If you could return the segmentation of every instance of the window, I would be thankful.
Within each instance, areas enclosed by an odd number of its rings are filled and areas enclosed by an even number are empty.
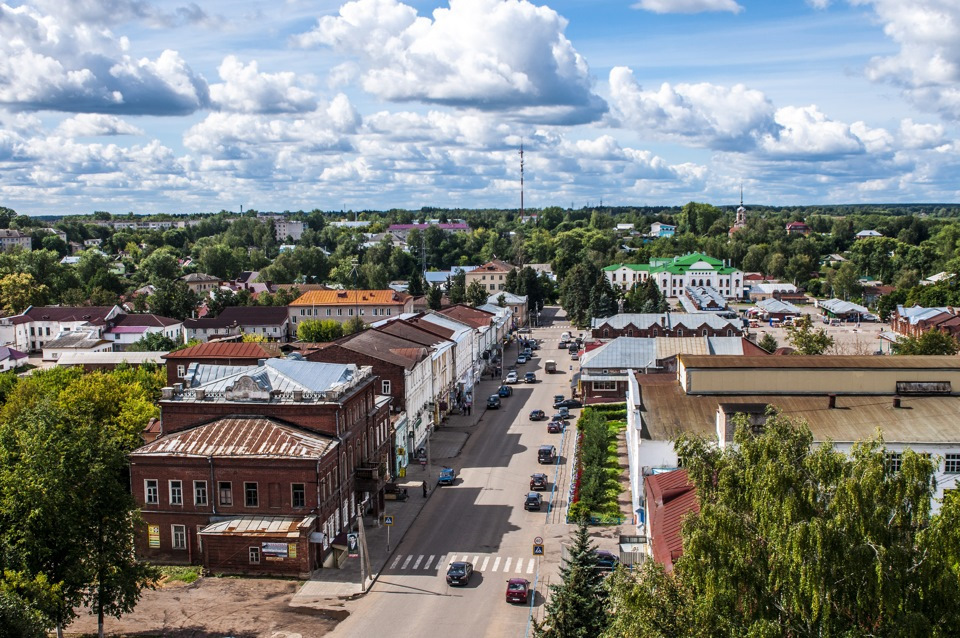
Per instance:
[[[260,547],[253,546],[249,548],[249,564],[260,564]]]
[[[182,505],[183,503],[182,481],[178,480],[169,480],[169,496],[171,505]]]
[[[295,508],[302,508],[306,506],[305,493],[305,484],[301,483],[295,483],[291,485],[292,493],[292,506]]]
[[[342,316],[343,312],[343,310],[342,308],[338,308],[337,311],[337,316]]]
[[[945,456],[944,473],[960,473],[960,454],[954,453],[952,454],[946,454]]]
[[[604,328],[603,332],[603,336],[604,338],[608,338],[609,336],[609,330],[606,328]]]
[[[145,487],[145,503],[150,504],[158,504],[158,481],[154,479],[148,479],[144,481]]]
[[[887,471],[892,472],[899,472],[901,468],[902,460],[902,453],[887,453],[885,463]]]
[[[617,388],[617,383],[614,381],[593,381],[593,391],[615,391]]]
[[[332,314],[332,309],[328,308],[326,310],[326,316],[331,316]]]
[[[186,529],[185,525],[171,525],[172,533],[172,549],[186,549]]]
[[[258,507],[258,487],[256,482],[246,482],[244,485],[245,507]]]
[[[222,481],[218,483],[219,503],[222,506],[233,506],[232,489],[232,483]]]
[[[182,378],[185,376],[185,372],[186,368],[184,365],[178,365],[177,368],[177,376],[178,378]]]
[[[389,395],[391,392],[391,380],[382,380],[382,395]]]
[[[355,311],[351,308],[352,309],[348,309],[348,316],[353,316],[354,312]]]
[[[194,481],[193,485],[194,487],[194,506],[208,506],[207,485],[206,481]]]

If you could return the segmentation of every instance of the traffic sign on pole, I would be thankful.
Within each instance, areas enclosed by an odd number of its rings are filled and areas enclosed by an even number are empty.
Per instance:
[[[392,526],[394,523],[394,516],[390,515],[385,515],[384,518],[384,525],[388,526]]]
[[[534,543],[536,545],[541,545],[543,544],[543,540],[542,537],[538,536],[536,538],[535,536]]]
[[[537,544],[533,545],[533,555],[537,556],[541,556],[544,555],[544,546],[541,544]]]

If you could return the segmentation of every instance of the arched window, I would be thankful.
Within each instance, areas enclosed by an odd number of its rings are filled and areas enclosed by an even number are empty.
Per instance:
[[[609,330],[606,328],[604,328],[603,333],[603,337],[605,338],[609,337]]]
[[[733,331],[732,329],[728,329],[727,332],[727,336],[735,336],[733,335]]]
[[[633,337],[634,335],[633,329],[632,328],[628,330],[628,337]]]
[[[683,329],[681,328],[677,330],[677,335],[678,337],[682,337],[684,336]]]
[[[708,331],[705,327],[702,331],[702,336],[706,337],[707,335],[708,337]]]

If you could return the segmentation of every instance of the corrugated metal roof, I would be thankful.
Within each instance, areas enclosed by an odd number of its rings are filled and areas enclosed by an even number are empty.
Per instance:
[[[280,354],[280,345],[275,343],[260,343],[231,341],[229,342],[211,342],[199,344],[170,353],[164,357],[168,360],[173,359],[231,358],[240,358],[255,359],[275,357]]]
[[[43,344],[43,349],[48,350],[67,348],[76,349],[90,349],[110,342],[97,337],[95,331],[76,331],[74,332],[64,333],[52,341],[49,341]]]
[[[135,450],[130,456],[191,456],[281,458],[319,458],[338,445],[336,439],[296,428],[272,419],[257,417],[228,417],[164,436]]]
[[[842,355],[796,355],[781,358],[765,357],[708,356],[681,355],[682,363],[689,368],[771,368],[848,369],[852,370],[863,369],[888,369],[951,370],[960,369],[960,357],[952,356],[904,356]]]
[[[663,565],[668,572],[672,571],[673,563],[682,553],[682,538],[681,531],[683,520],[691,513],[699,512],[699,507],[694,486],[690,481],[685,469],[645,476],[644,482],[651,527],[651,539],[654,559]]]
[[[310,529],[312,516],[304,518],[299,517],[269,516],[242,516],[219,521],[210,524],[200,530],[201,534],[214,535],[236,535],[240,536],[269,535],[284,535],[291,538],[296,538],[300,536],[300,529]]]
[[[713,313],[702,312],[682,313],[668,313],[623,313],[605,318],[596,318],[592,320],[592,329],[600,328],[605,324],[614,329],[621,330],[632,324],[636,329],[648,329],[655,325],[668,329],[673,330],[679,327],[693,329],[700,329],[705,325],[714,329],[734,328],[739,331],[741,327],[737,320],[723,318]]]
[[[404,293],[399,293],[391,289],[381,290],[317,290],[306,292],[290,304],[290,306],[341,305],[345,306],[354,305],[404,305],[411,296]]]
[[[581,368],[599,369],[606,368],[624,369],[628,368],[641,369],[655,366],[657,361],[681,354],[706,355],[743,355],[743,341],[741,337],[659,337],[653,338],[619,337],[584,354],[581,360]]]
[[[757,302],[755,305],[759,308],[768,313],[789,313],[798,315],[802,312],[798,307],[788,302],[772,298],[768,298]]]
[[[834,298],[817,302],[818,307],[823,308],[831,312],[840,314],[852,312],[856,312],[862,314],[869,314],[869,310],[865,307],[860,305]]]
[[[420,361],[429,356],[429,350],[405,338],[379,330],[365,330],[346,337],[331,344],[325,344],[316,350],[320,359],[324,358],[324,351],[329,347],[336,345],[349,350],[371,356],[393,364],[402,366],[407,369],[411,369]]]
[[[262,391],[288,393],[298,390],[315,393],[333,390],[350,383],[357,377],[359,370],[355,364],[343,364],[305,361],[289,359],[267,359],[263,366],[214,366],[198,365],[198,374],[200,378],[206,377],[211,379],[191,388],[204,390],[209,393],[221,393],[232,389],[237,382],[244,378],[251,378]]]

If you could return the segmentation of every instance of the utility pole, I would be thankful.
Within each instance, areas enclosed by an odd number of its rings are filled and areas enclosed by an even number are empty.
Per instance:
[[[524,153],[522,137],[519,151],[520,161],[520,216],[522,221],[524,214]]]

